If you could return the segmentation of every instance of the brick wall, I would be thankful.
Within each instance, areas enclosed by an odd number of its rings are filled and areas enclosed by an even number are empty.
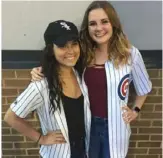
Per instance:
[[[161,138],[162,130],[161,132],[162,126],[162,78],[162,70],[150,69],[148,71],[153,84],[153,88],[147,99],[141,112],[137,120],[132,123],[132,134],[131,138],[129,151],[128,158],[162,158],[161,148],[161,144],[162,136]],[[4,115],[9,106],[14,100],[19,93],[27,86],[30,81],[30,70],[13,70],[2,70],[2,154],[2,158],[39,158],[38,149],[38,145],[34,142],[23,136],[10,127],[3,121]],[[26,120],[39,130],[40,130],[40,126],[37,117],[35,113],[33,113],[28,116]]]

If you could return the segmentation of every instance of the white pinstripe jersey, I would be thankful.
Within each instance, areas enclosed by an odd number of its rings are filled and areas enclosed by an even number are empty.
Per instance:
[[[40,122],[43,134],[45,135],[50,131],[54,131],[58,129],[60,129],[67,143],[63,144],[45,145],[41,145],[40,151],[40,155],[44,158],[70,158],[71,153],[68,135],[68,129],[66,119],[63,108],[62,103],[61,104],[61,112],[57,109],[54,114],[50,113],[49,110],[50,103],[49,98],[49,93],[46,79],[43,79],[43,80],[30,83],[23,93],[19,96],[18,97],[14,103],[12,103],[10,107],[15,114],[20,117],[24,118],[31,112],[35,110],[36,110],[39,117]],[[90,133],[91,115],[89,107],[89,102],[88,97],[86,93],[84,93],[81,82],[77,73],[75,72],[80,87],[84,97],[84,110],[85,118],[86,142],[86,151],[88,155],[89,141]]]
[[[110,154],[111,158],[125,158],[127,154],[129,142],[129,138],[131,133],[130,126],[125,124],[122,117],[122,112],[121,107],[128,103],[129,86],[128,85],[133,81],[136,91],[137,95],[144,95],[150,92],[152,87],[152,85],[143,62],[142,57],[140,53],[137,48],[133,47],[132,47],[131,51],[131,55],[130,64],[122,66],[118,69],[115,68],[112,62],[109,61],[105,63],[105,67],[107,80],[107,93],[108,115],[108,129],[110,149]],[[84,76],[82,79],[84,90],[88,93],[86,85],[84,81]]]

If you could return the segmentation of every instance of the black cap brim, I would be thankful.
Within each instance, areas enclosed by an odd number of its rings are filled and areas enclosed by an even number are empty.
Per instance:
[[[63,35],[65,36],[61,36],[57,38],[58,39],[52,42],[57,45],[59,47],[64,47],[65,46],[67,42],[72,41],[76,40],[74,41],[79,40],[79,37],[75,35]]]

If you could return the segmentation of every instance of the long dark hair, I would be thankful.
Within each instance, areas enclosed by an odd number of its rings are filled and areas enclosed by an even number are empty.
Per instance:
[[[56,108],[59,108],[60,111],[60,103],[62,100],[62,86],[61,82],[59,78],[59,73],[60,71],[59,64],[55,57],[54,53],[53,44],[47,44],[43,51],[44,55],[44,56],[42,60],[42,67],[43,73],[47,80],[49,92],[50,106],[50,110],[51,112],[55,112]],[[82,76],[83,68],[83,63],[82,58],[83,60],[82,54],[83,54],[80,50],[80,56],[75,66],[74,67],[77,72],[78,72],[80,78]],[[79,45],[80,47],[80,44]]]

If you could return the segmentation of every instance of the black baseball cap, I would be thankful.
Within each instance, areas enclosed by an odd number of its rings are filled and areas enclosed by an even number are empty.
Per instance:
[[[49,24],[44,34],[44,39],[47,46],[47,44],[51,44],[53,43],[57,45],[58,46],[64,46],[68,41],[77,40],[79,39],[78,32],[78,30],[76,26],[71,22],[63,20],[58,20],[50,23]]]

